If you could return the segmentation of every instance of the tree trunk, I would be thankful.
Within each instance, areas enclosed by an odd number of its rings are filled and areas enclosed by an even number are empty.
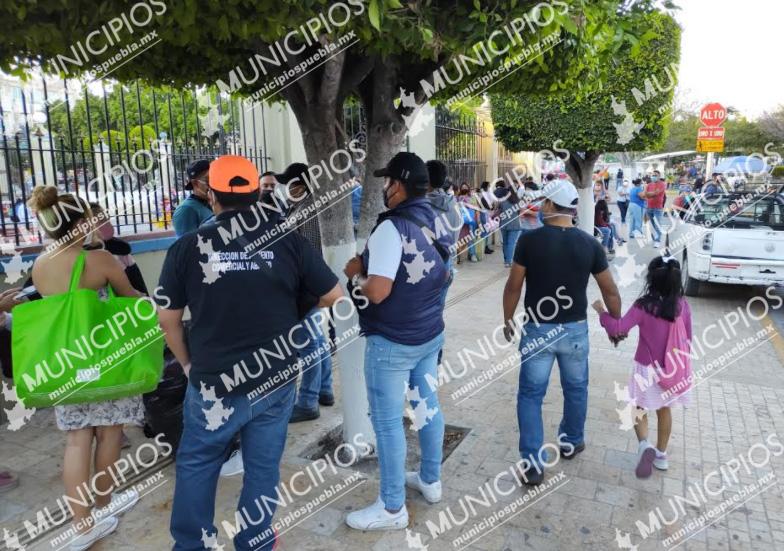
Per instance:
[[[375,436],[370,422],[369,411],[364,375],[364,338],[357,336],[358,316],[355,312],[346,319],[349,308],[347,280],[343,273],[344,265],[357,253],[353,230],[351,204],[351,195],[343,191],[339,196],[328,203],[328,208],[322,207],[318,212],[324,259],[340,280],[346,299],[341,301],[338,316],[333,316],[336,336],[344,335],[348,337],[336,348],[340,372],[343,418],[343,436],[345,443],[356,444],[356,438],[375,446]],[[311,168],[321,166],[323,173],[314,184],[319,186],[316,192],[317,196],[339,188],[349,177],[349,171],[338,174],[332,167],[339,169],[346,167],[346,155],[335,156],[335,152],[344,146],[343,141],[338,133],[342,121],[338,115],[342,110],[342,100],[330,79],[330,75],[339,80],[341,74],[337,67],[337,72],[325,70],[318,94],[308,95],[309,83],[302,79],[298,82],[302,88],[290,92],[287,97],[301,129],[308,164]],[[326,63],[336,62],[337,55]]]
[[[588,152],[581,154],[574,151],[570,151],[570,157],[565,163],[567,174],[570,176],[578,191],[579,200],[578,205],[578,227],[593,236],[594,228],[594,211],[592,174],[595,164],[599,157],[599,154],[594,152]]]
[[[378,215],[385,210],[383,203],[384,178],[372,176],[374,171],[384,167],[393,156],[402,149],[407,130],[402,118],[394,106],[394,101],[399,94],[397,70],[392,62],[376,63],[372,72],[360,88],[360,93],[368,120],[368,149],[365,164],[366,169],[363,190],[360,220],[357,239],[364,243],[374,226]]]

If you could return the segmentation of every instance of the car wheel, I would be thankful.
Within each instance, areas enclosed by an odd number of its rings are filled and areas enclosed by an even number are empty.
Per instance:
[[[687,254],[684,254],[681,267],[682,275],[682,283],[684,290],[684,294],[687,296],[694,297],[698,296],[700,285],[701,282],[689,276]]]

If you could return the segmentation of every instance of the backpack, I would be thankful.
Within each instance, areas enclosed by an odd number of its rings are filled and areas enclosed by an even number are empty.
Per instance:
[[[691,388],[692,371],[691,366],[691,359],[689,355],[691,348],[682,315],[678,316],[675,321],[670,323],[666,347],[666,352],[663,366],[658,367],[659,380],[657,381],[659,386],[666,390],[676,388],[675,395],[679,395]],[[677,355],[676,350],[682,353]]]

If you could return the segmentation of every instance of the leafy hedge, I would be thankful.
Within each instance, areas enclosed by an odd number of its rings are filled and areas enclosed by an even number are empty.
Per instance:
[[[582,152],[639,151],[655,149],[662,146],[667,136],[670,120],[670,108],[675,89],[680,51],[681,29],[670,16],[655,11],[642,17],[643,33],[639,43],[625,46],[618,51],[615,57],[616,66],[608,68],[609,78],[601,90],[586,94],[573,90],[545,97],[498,95],[492,96],[492,116],[496,135],[505,146],[512,151],[552,149],[554,144],[565,149]],[[644,125],[627,144],[619,143],[619,134],[615,124],[624,124],[625,117],[613,111],[614,101],[617,110],[623,102],[634,123]]]

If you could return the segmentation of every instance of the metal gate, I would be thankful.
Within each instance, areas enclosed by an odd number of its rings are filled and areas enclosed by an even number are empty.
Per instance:
[[[449,176],[456,185],[466,182],[474,187],[478,187],[480,183],[486,179],[485,142],[488,135],[485,130],[484,121],[478,120],[475,116],[461,115],[451,112],[445,108],[439,107],[436,110],[436,157],[446,164]]]
[[[267,169],[266,130],[263,104],[246,105],[223,96],[214,89],[165,89],[146,86],[139,82],[130,85],[109,81],[77,82],[36,76],[26,82],[0,75],[0,229],[5,242],[13,241],[17,245],[39,243],[41,238],[34,215],[26,205],[34,186],[46,184],[102,204],[119,234],[148,232],[169,229],[171,222],[171,213],[186,193],[183,188],[185,167],[196,158],[212,158],[229,153],[247,156],[261,172]],[[257,129],[257,117],[261,118],[260,133]]]

